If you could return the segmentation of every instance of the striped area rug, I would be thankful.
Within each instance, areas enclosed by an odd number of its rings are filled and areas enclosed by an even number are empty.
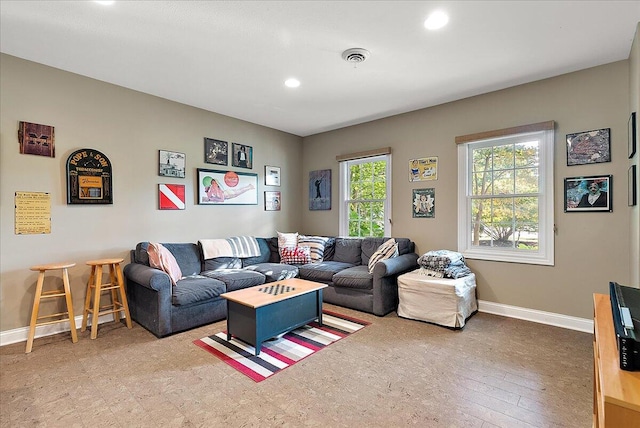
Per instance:
[[[315,321],[285,334],[282,338],[264,343],[258,356],[254,355],[255,348],[235,338],[226,341],[226,331],[194,341],[193,343],[209,352],[247,376],[257,382],[262,381],[333,343],[365,327],[371,323],[329,311],[323,311],[323,325],[319,326]]]

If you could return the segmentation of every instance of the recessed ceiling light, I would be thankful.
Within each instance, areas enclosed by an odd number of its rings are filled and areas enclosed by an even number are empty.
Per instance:
[[[107,6],[110,5],[114,4],[116,2],[113,0],[108,0],[110,1],[105,0],[105,1],[94,0],[96,3]]]
[[[300,81],[294,78],[289,78],[284,82],[286,86],[291,88],[295,88],[300,86]]]
[[[435,11],[428,16],[424,23],[425,28],[430,30],[434,30],[439,29],[443,27],[447,24],[449,19],[448,15],[444,12],[440,11]]]

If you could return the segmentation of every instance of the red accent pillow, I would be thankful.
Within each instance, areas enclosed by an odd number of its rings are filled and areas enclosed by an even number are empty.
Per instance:
[[[290,264],[294,265],[301,264],[306,264],[311,263],[310,251],[310,247],[306,246],[299,246],[297,247],[285,247],[280,249],[281,263],[286,264]]]

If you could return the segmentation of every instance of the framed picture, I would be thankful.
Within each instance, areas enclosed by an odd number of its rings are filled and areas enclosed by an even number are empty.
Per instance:
[[[270,166],[265,166],[265,185],[272,186],[280,186],[280,171],[281,171],[280,167]]]
[[[20,121],[19,124],[18,136],[21,154],[30,154],[48,157],[55,157],[55,140],[54,127],[52,126],[32,123]]]
[[[280,211],[281,207],[281,191],[264,191],[265,203],[265,211]]]
[[[598,176],[574,177],[564,179],[564,190],[565,212],[612,212],[612,175],[600,175]]]
[[[74,151],[69,156],[66,163],[67,185],[67,204],[86,204],[90,205],[99,204],[113,204],[112,182],[113,178],[112,169],[112,164],[106,155],[95,149],[86,148]]]
[[[635,155],[637,142],[636,139],[637,128],[636,119],[636,112],[632,112],[629,119],[628,124],[628,158],[631,159]]]
[[[438,157],[428,157],[426,158],[415,159],[409,160],[409,181],[412,182],[418,181],[437,180],[437,169]]]
[[[204,162],[207,163],[221,165],[226,166],[228,163],[228,142],[204,137]]]
[[[185,201],[185,185],[181,184],[158,184],[158,206],[159,210],[184,210],[186,206]]]
[[[159,176],[185,178],[186,164],[186,157],[184,153],[175,152],[163,150],[159,150]]]
[[[569,134],[566,135],[567,166],[590,164],[607,162],[611,162],[610,143],[610,128],[603,129]]]
[[[213,205],[258,205],[258,175],[256,174],[231,171],[224,171],[204,169],[197,168],[198,184],[198,204]]]
[[[233,157],[232,166],[242,168],[252,169],[253,167],[252,159],[253,155],[253,148],[244,144],[232,143],[232,151]]]
[[[435,218],[435,188],[427,188],[425,189],[413,189],[413,197],[412,208],[413,218]]]
[[[637,203],[637,199],[636,176],[636,165],[631,165],[628,171],[628,206],[635,206]]]
[[[331,172],[330,168],[325,170],[321,170],[311,171],[309,174],[309,210],[331,210]]]

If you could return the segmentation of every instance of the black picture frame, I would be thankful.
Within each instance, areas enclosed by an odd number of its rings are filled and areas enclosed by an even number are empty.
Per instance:
[[[84,204],[88,205],[105,204],[113,204],[113,190],[112,185],[113,175],[111,162],[105,154],[95,149],[87,148],[74,151],[70,154],[66,163],[67,193],[67,204]]]
[[[253,169],[253,147],[245,144],[232,143],[232,166],[241,168]]]
[[[612,212],[613,208],[612,201],[612,175],[595,175],[591,176],[569,177],[564,179],[564,212]],[[590,190],[589,189],[592,184],[596,184],[598,193],[594,193],[594,197],[590,202],[589,197]]]
[[[198,205],[258,205],[258,174],[240,172],[225,170],[214,170],[197,168],[197,173]]]
[[[264,191],[265,207],[265,211],[281,211],[281,191]]]
[[[636,112],[632,112],[629,118],[628,123],[628,158],[631,159],[633,158],[636,152],[637,141],[636,139],[637,131]]]
[[[281,167],[271,166],[266,165],[265,168],[265,185],[270,186],[281,186],[280,176],[281,172]]]
[[[568,134],[566,136],[567,167],[568,166],[600,163],[611,162],[610,128],[603,128],[594,130]]]
[[[636,184],[637,180],[636,175],[637,174],[636,165],[630,165],[628,172],[628,206],[635,206],[637,203],[637,191]]]
[[[224,166],[228,165],[228,142],[211,138],[204,137],[204,162],[206,163],[220,165]]]
[[[186,155],[183,153],[165,150],[159,150],[159,164],[158,175],[161,176],[168,177],[185,178],[186,172]]]

